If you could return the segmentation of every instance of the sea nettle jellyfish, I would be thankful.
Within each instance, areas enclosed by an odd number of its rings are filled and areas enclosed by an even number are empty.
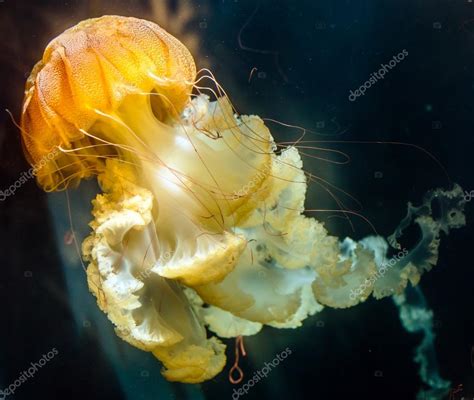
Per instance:
[[[33,166],[49,154],[55,154],[37,174],[38,184],[48,192],[77,186],[82,179],[96,177],[103,192],[93,200],[92,232],[82,243],[83,258],[88,262],[87,275],[89,288],[123,340],[156,356],[164,365],[163,374],[169,380],[196,383],[215,377],[225,366],[225,347],[216,336],[208,337],[206,328],[223,338],[255,334],[265,325],[280,328],[294,328],[325,306],[345,309],[366,300],[371,294],[377,298],[402,293],[409,281],[416,286],[422,274],[436,264],[440,232],[464,225],[462,190],[457,186],[448,191],[438,190],[428,194],[420,208],[410,205],[408,215],[388,241],[375,235],[358,242],[329,235],[323,224],[305,214],[305,197],[308,181],[297,146],[279,148],[260,117],[238,115],[218,84],[212,100],[202,92],[192,56],[181,43],[154,23],[133,18],[107,16],[82,22],[52,40],[27,81],[21,122],[25,154]],[[412,222],[419,224],[421,238],[413,249],[401,249],[397,239]],[[439,202],[439,215],[432,217],[432,202]],[[398,255],[390,258],[394,248]]]

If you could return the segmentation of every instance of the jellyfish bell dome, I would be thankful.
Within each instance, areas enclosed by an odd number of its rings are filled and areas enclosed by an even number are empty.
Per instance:
[[[128,95],[155,92],[154,106],[164,119],[169,114],[180,114],[189,100],[196,73],[194,60],[184,45],[157,25],[151,22],[129,17],[105,16],[101,18],[86,20],[67,30],[49,43],[45,50],[42,58],[33,69],[27,81],[21,121],[22,133],[26,153],[31,163],[36,163],[56,146],[66,149],[91,146],[93,140],[83,134],[101,119],[101,113],[112,114],[119,109]],[[58,159],[38,174],[38,183],[47,190],[64,188],[94,173],[103,159],[63,152]],[[100,147],[89,147],[87,151],[101,155]],[[169,101],[159,101],[160,97]]]

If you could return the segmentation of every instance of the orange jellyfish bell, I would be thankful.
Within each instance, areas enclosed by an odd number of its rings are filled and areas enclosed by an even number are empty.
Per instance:
[[[46,190],[63,189],[81,179],[96,174],[103,162],[105,153],[111,150],[97,145],[91,150],[93,142],[83,133],[92,128],[102,113],[111,114],[120,107],[127,95],[133,93],[154,92],[154,112],[163,118],[180,113],[189,99],[196,73],[195,63],[187,48],[175,38],[154,23],[136,18],[117,16],[104,16],[100,18],[86,20],[67,30],[49,43],[42,58],[33,69],[27,81],[21,119],[21,128],[25,152],[31,164],[36,165],[57,147],[66,150],[37,172],[38,183]],[[66,152],[72,147],[88,148],[87,154]]]

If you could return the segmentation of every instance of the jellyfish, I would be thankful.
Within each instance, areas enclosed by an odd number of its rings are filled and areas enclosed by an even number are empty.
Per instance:
[[[333,237],[323,224],[305,212],[306,192],[312,176],[305,171],[297,145],[279,147],[262,119],[255,115],[239,115],[227,95],[208,70],[200,77],[191,54],[182,43],[154,23],[130,17],[106,16],[81,22],[51,41],[27,81],[21,119],[21,133],[26,157],[32,165],[44,161],[36,176],[38,184],[47,192],[76,188],[82,180],[96,178],[101,191],[92,202],[91,234],[82,242],[82,257],[87,263],[87,283],[100,308],[107,316],[119,337],[128,343],[157,357],[163,365],[162,373],[168,380],[195,383],[206,381],[220,373],[226,364],[225,346],[220,339],[256,335],[265,325],[277,328],[298,328],[306,318],[326,307],[347,308],[363,302],[371,295],[378,299],[403,293],[408,284],[417,285],[423,273],[436,265],[440,235],[465,224],[463,191],[458,185],[430,192],[419,206],[409,204],[407,216],[388,239],[374,235],[358,241]],[[411,249],[402,248],[400,240],[406,228],[415,223],[419,228],[419,239]],[[211,87],[203,86],[206,79],[216,83]]]

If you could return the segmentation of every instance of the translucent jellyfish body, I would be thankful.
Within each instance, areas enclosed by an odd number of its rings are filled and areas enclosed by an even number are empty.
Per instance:
[[[463,225],[463,193],[457,185],[449,191],[437,190],[428,195],[420,207],[409,206],[409,214],[389,240],[373,236],[357,242],[347,238],[342,241],[328,233],[322,223],[304,214],[308,179],[297,147],[290,146],[279,152],[271,134],[260,117],[237,115],[223,93],[212,101],[199,91],[193,58],[181,43],[153,23],[132,18],[109,16],[82,22],[53,40],[28,79],[21,121],[25,153],[33,165],[58,148],[55,158],[37,173],[38,182],[47,192],[76,186],[81,179],[97,176],[102,191],[93,202],[92,232],[82,244],[83,258],[88,261],[87,275],[89,287],[101,309],[114,325],[117,335],[134,346],[153,353],[164,365],[163,373],[168,380],[196,383],[215,377],[225,366],[225,347],[216,336],[208,336],[206,328],[223,338],[256,334],[264,324],[279,328],[297,328],[305,318],[326,306],[340,308],[353,306],[373,295],[377,298],[402,293],[409,280],[415,286],[424,272],[436,264],[440,232]],[[411,249],[401,249],[397,239],[412,222],[420,225],[420,241]],[[431,211],[432,202],[439,202],[441,214],[434,219]],[[400,252],[392,257],[390,251]]]

